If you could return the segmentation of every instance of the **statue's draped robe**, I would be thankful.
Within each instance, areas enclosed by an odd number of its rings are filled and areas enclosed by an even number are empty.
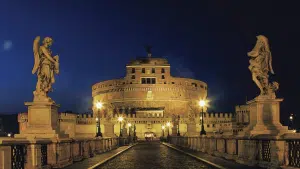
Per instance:
[[[52,88],[52,84],[55,83],[54,72],[56,68],[56,66],[45,56],[40,47],[39,51],[40,57],[40,66],[39,66],[37,74],[38,74],[38,80],[41,82],[37,84],[41,85],[39,86],[40,90],[46,93],[48,93]],[[51,55],[51,51],[48,49],[46,50],[48,50],[50,55]]]

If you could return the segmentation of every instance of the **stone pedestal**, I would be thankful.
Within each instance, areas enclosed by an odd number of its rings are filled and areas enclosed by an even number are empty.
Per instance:
[[[123,128],[122,131],[122,137],[128,137],[128,135],[127,128]]]
[[[175,127],[175,124],[172,128],[171,127],[172,131],[171,135],[173,136],[177,136],[177,124]]]
[[[28,138],[26,137],[35,138],[67,138],[68,136],[69,135],[60,132],[58,115],[58,111],[59,105],[56,104],[52,102],[26,102],[25,105],[28,106],[28,125],[26,129],[19,134],[15,135],[15,137],[20,138]]]
[[[116,135],[114,133],[114,124],[110,122],[106,122],[105,124],[104,122],[104,136],[107,137],[116,137]]]
[[[196,124],[194,123],[187,123],[187,136],[198,136],[198,134],[196,130]]]
[[[284,101],[282,100],[284,99],[277,99],[260,96],[246,103],[250,106],[250,122],[248,126],[249,127],[246,127],[242,133],[239,133],[239,135],[253,136],[258,135],[275,135],[273,136],[281,135],[286,133],[290,133],[293,132],[288,130],[288,127],[284,126],[280,123],[280,102]]]

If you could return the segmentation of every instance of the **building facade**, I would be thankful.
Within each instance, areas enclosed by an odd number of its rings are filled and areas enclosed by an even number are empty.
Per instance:
[[[100,110],[93,106],[93,114],[60,113],[60,127],[62,131],[68,134],[72,137],[89,137],[95,135],[96,131],[96,118],[100,119],[100,127],[102,132],[106,137],[106,123],[112,123],[115,135],[118,136],[121,130],[126,132],[130,128],[126,125],[129,123],[136,126],[136,134],[138,138],[143,139],[146,135],[150,135],[154,137],[167,136],[166,134],[175,135],[179,132],[182,135],[199,135],[201,127],[200,122],[201,109],[198,102],[202,99],[206,99],[208,86],[205,82],[189,78],[175,77],[171,76],[171,67],[167,60],[163,58],[155,57],[148,53],[148,57],[137,58],[126,65],[126,74],[125,78],[104,81],[97,83],[92,86],[92,95],[94,105],[100,101],[103,105]],[[233,113],[208,113],[205,106],[203,110],[204,127],[207,134],[224,133],[232,134],[235,123],[235,117]],[[28,114],[24,113],[19,116],[20,130],[24,130],[27,126],[26,115]],[[162,126],[168,122],[172,125],[162,130]],[[117,120],[121,115],[124,119],[121,123]],[[195,126],[192,132],[190,126]]]

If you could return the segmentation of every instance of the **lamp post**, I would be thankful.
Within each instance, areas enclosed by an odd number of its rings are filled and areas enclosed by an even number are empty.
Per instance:
[[[171,125],[170,121],[169,123],[168,121],[167,124],[166,124],[168,128],[168,135],[167,135],[169,138],[169,129]]]
[[[134,141],[135,143],[136,139],[136,128],[135,123],[133,127],[134,131],[133,133]]]
[[[165,127],[163,124],[162,129],[162,137],[164,137],[164,133]]]
[[[130,133],[132,124],[130,123],[128,123],[129,130],[128,128],[129,132],[128,130],[129,136],[131,136],[131,131]]]
[[[180,121],[180,116],[178,114],[178,129],[177,136],[180,136],[180,131],[179,127]]]
[[[97,110],[96,125],[97,130],[96,135],[96,137],[100,137],[98,136],[102,137],[101,129],[100,124],[100,111],[103,106],[104,105],[100,102],[97,102],[96,105]]]
[[[206,104],[206,101],[205,100],[201,100],[199,101],[199,105],[202,109],[201,114],[200,120],[201,118],[201,128],[200,135],[206,135],[206,132],[204,128],[204,124],[203,120],[204,122],[204,117],[203,116],[204,112],[203,109]]]
[[[120,116],[119,115],[118,120],[120,124],[120,133],[119,137],[122,137],[121,126],[122,120],[123,122],[123,118],[124,117]]]

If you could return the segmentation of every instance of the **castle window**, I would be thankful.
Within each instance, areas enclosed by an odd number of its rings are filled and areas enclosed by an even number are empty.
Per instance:
[[[175,84],[175,82],[172,82],[172,84]]]
[[[145,68],[142,68],[142,73],[145,73]]]
[[[132,69],[131,73],[135,73],[135,68],[132,68]]]
[[[166,84],[166,82],[163,83]]]
[[[165,69],[163,67],[161,70],[161,73],[165,73]]]
[[[162,79],[165,79],[165,77],[166,76],[162,75]]]
[[[132,75],[131,79],[135,79],[135,75]]]
[[[215,124],[212,124],[212,127],[215,127]]]
[[[142,84],[146,84],[146,79],[144,78],[142,78]]]
[[[147,78],[147,84],[150,84],[151,81],[150,78]]]
[[[192,83],[193,88],[194,87],[197,87],[197,84],[196,83]]]
[[[155,73],[155,68],[152,68],[152,73]]]
[[[209,126],[211,125],[207,124],[207,128],[211,127]]]
[[[204,86],[202,85],[199,86],[202,88],[204,88]]]
[[[154,78],[151,79],[151,84],[155,84],[156,83],[156,79]]]

